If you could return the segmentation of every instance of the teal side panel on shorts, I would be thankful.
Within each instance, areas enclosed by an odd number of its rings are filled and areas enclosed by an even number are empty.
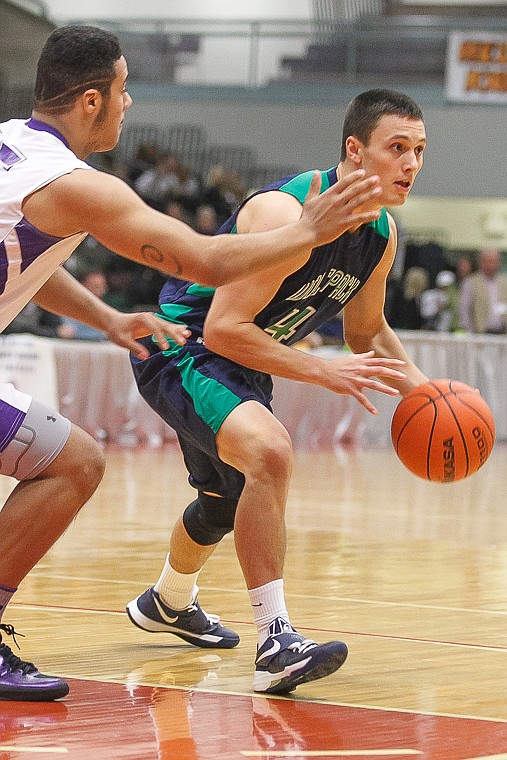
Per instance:
[[[162,315],[158,315],[172,322],[178,324],[186,324],[185,320],[181,318],[186,314],[192,311],[191,307],[186,306],[177,304],[168,303],[164,303],[160,305]]]
[[[192,284],[187,288],[187,293],[198,296],[203,297],[210,297],[214,295],[216,289],[212,287],[207,287],[196,284]]]
[[[390,235],[389,222],[386,209],[384,207],[381,212],[381,216],[376,221],[370,222],[368,226],[370,226],[381,236],[388,239]]]
[[[314,171],[307,171],[293,178],[279,188],[280,191],[285,192],[294,196],[302,203],[304,202],[308,193],[314,173]],[[320,192],[323,192],[329,188],[329,180],[327,171],[321,171],[321,188]]]
[[[195,410],[197,414],[216,434],[223,422],[233,409],[241,403],[241,399],[218,381],[204,375],[194,368],[194,359],[187,351],[177,365],[181,374],[183,387],[193,400]]]

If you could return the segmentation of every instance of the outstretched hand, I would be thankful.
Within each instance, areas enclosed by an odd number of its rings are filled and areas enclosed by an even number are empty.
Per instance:
[[[320,172],[314,173],[308,194],[303,207],[302,219],[311,227],[315,235],[316,241],[314,247],[320,246],[330,242],[349,230],[371,222],[381,217],[377,201],[381,191],[379,183],[379,177],[375,175],[365,178],[365,171],[362,169],[352,172],[319,195],[321,184]]]
[[[352,354],[346,357],[342,357],[329,361],[325,379],[322,385],[339,394],[346,394],[351,395],[371,413],[375,415],[379,412],[363,393],[363,389],[374,390],[388,395],[395,396],[399,394],[398,390],[381,382],[376,378],[383,377],[401,381],[405,379],[405,374],[397,369],[405,364],[403,360],[375,357],[373,350],[362,354]]]
[[[149,335],[153,335],[156,342],[161,350],[167,350],[169,346],[168,338],[180,345],[184,345],[191,332],[187,327],[169,322],[149,312],[123,313],[117,312],[112,318],[106,331],[108,338],[118,345],[128,349],[141,361],[149,357],[149,351],[135,339]]]

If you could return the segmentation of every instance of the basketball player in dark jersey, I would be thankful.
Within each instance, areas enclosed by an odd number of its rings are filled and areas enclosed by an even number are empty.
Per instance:
[[[135,339],[154,333],[162,348],[167,348],[165,332],[181,346],[189,332],[149,314],[120,315],[81,286],[61,266],[88,233],[114,252],[167,273],[217,286],[301,254],[307,246],[325,243],[355,223],[376,220],[376,211],[357,211],[377,187],[379,178],[366,178],[358,172],[319,196],[317,176],[302,213],[287,228],[239,239],[235,236],[212,237],[200,235],[182,223],[150,208],[119,178],[94,170],[84,160],[90,153],[111,150],[118,142],[126,112],[132,102],[126,87],[128,68],[117,38],[112,33],[85,25],[56,28],[46,43],[38,63],[34,110],[30,119],[12,119],[0,125],[0,330],[6,327],[32,298],[42,307],[106,331],[111,339],[142,354],[146,351]],[[0,473],[19,480],[0,510],[0,700],[46,701],[64,697],[70,688],[64,679],[40,673],[34,664],[20,659],[3,640],[16,632],[4,615],[21,581],[61,535],[98,486],[104,472],[104,455],[97,443],[65,417],[7,383],[0,383]]]
[[[423,118],[418,105],[401,93],[375,89],[358,95],[350,104],[345,118],[340,165],[321,173],[323,187],[332,186],[359,168],[380,178],[380,188],[368,206],[380,210],[379,218],[348,230],[328,244],[307,251],[298,258],[263,275],[255,275],[215,290],[170,279],[161,292],[159,308],[168,321],[187,324],[193,333],[186,345],[161,352],[153,342],[151,358],[133,363],[138,385],[144,398],[177,432],[196,497],[174,528],[165,565],[158,582],[126,607],[132,621],[144,630],[174,633],[198,646],[233,647],[240,639],[201,609],[196,599],[198,572],[224,534],[234,529],[236,550],[244,574],[259,635],[254,677],[254,691],[287,693],[300,684],[332,673],[346,660],[347,646],[340,641],[318,644],[301,636],[291,625],[283,592],[285,541],[284,513],[291,468],[291,443],[287,431],[271,412],[272,374],[321,385],[339,393],[352,394],[369,412],[377,412],[363,390],[404,394],[427,379],[410,360],[396,335],[387,325],[383,312],[386,279],[396,252],[396,226],[384,207],[403,204],[421,167],[426,140]],[[250,197],[218,233],[234,234],[273,229],[298,217],[311,180],[311,172],[278,181]],[[343,309],[346,342],[365,367],[361,378],[348,357],[326,360],[290,347]]]

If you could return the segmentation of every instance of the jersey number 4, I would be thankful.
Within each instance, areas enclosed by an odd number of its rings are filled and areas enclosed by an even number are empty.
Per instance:
[[[295,334],[300,325],[317,312],[315,308],[309,306],[301,310],[295,309],[276,323],[270,326],[265,328],[265,332],[273,336],[276,341],[287,341]]]

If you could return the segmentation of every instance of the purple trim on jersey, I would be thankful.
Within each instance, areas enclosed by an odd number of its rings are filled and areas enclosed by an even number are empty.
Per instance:
[[[21,272],[25,271],[28,267],[33,262],[50,247],[64,239],[44,233],[29,223],[27,219],[23,217],[14,229],[17,235],[19,244],[21,251]],[[1,241],[0,246],[0,295],[4,292],[8,274],[8,261],[5,244]]]
[[[0,161],[3,165],[7,172],[10,168],[21,160],[23,160],[16,152],[6,145],[3,142],[0,146]]]
[[[63,238],[50,235],[39,230],[31,224],[24,216],[17,225],[15,229],[17,234],[22,254],[22,258],[21,271],[25,271],[30,264],[50,247],[63,239]]]
[[[0,296],[4,291],[8,274],[8,270],[7,257],[5,245],[2,241],[0,244]]]
[[[27,127],[36,131],[46,132],[51,134],[58,138],[68,149],[69,145],[67,141],[63,136],[63,135],[50,125],[46,123],[33,118],[30,118],[27,123]]]
[[[16,408],[4,401],[0,399],[0,452],[2,452],[9,444],[11,442],[25,419],[26,413]]]

